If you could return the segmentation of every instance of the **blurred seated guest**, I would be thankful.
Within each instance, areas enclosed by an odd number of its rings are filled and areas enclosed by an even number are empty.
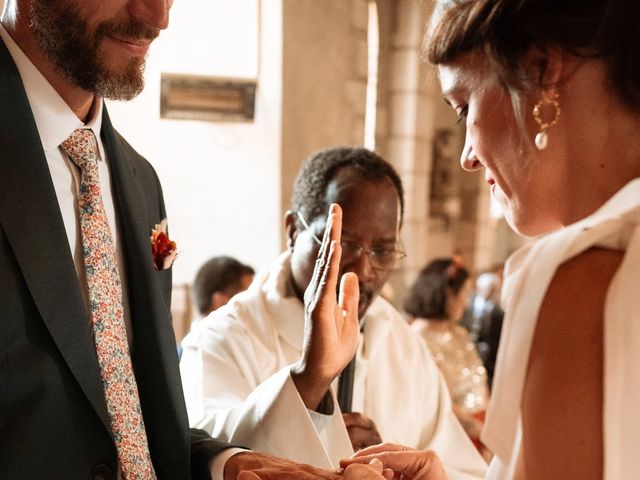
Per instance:
[[[469,273],[462,265],[459,257],[436,259],[428,264],[419,274],[410,291],[404,307],[406,312],[413,317],[411,325],[425,340],[445,378],[453,403],[454,411],[470,437],[479,449],[485,454],[479,440],[489,396],[486,370],[475,346],[469,337],[468,331],[458,323],[468,305],[471,288]]]
[[[227,303],[234,295],[247,289],[253,280],[255,272],[253,268],[240,262],[234,258],[227,256],[217,256],[210,259],[201,266],[196,275],[192,289],[194,301],[199,313],[203,317]]]
[[[378,294],[404,254],[399,240],[403,209],[403,190],[400,178],[390,164],[373,152],[359,147],[339,147],[316,152],[304,164],[294,184],[291,209],[284,220],[289,247],[274,263],[269,274],[256,280],[250,288],[207,317],[183,340],[184,353],[180,366],[190,422],[220,437],[260,450],[324,468],[337,467],[339,460],[366,446],[384,441],[401,442],[416,448],[437,448],[451,479],[481,478],[487,467],[453,413],[448,390],[424,342],[412,332],[400,313]],[[309,346],[316,328],[323,326],[305,316],[304,294],[312,307],[317,301],[313,292],[326,282],[313,274],[325,264],[316,260],[325,249],[339,255],[339,276],[354,279],[357,316],[356,325],[357,348],[349,351]],[[341,236],[329,247],[320,241],[327,226],[327,212],[333,203],[342,207]],[[345,356],[348,360],[336,372],[327,372],[326,366]],[[341,371],[337,397],[331,386]],[[332,338],[343,339],[344,335],[334,327]],[[341,287],[339,297],[344,298],[346,290]],[[303,367],[310,375],[300,373]]]
[[[227,256],[217,256],[211,258],[201,266],[196,275],[192,289],[192,297],[201,318],[224,305],[235,295],[247,289],[253,280],[255,273],[253,268],[240,262],[234,258]],[[179,359],[182,355],[182,346],[178,343],[177,348]]]
[[[470,337],[476,344],[477,349],[487,371],[489,386],[491,386],[504,314],[500,301],[502,278],[500,273],[496,271],[482,273],[476,280],[476,292],[472,304],[471,313],[471,321],[469,327]]]

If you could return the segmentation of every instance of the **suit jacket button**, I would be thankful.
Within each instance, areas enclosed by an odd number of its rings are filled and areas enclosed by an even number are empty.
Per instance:
[[[92,469],[92,476],[93,480],[112,480],[113,478],[112,472],[111,468],[107,465],[103,464],[97,464]]]

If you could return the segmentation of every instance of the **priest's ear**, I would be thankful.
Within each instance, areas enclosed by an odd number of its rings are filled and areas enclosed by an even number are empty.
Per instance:
[[[284,221],[285,219],[285,229],[287,240],[287,248],[290,252],[293,250],[298,231],[296,223],[297,216],[293,211],[289,210],[285,213]]]

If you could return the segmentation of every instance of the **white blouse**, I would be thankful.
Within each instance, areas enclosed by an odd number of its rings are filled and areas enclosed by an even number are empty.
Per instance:
[[[637,407],[640,402],[640,375],[637,368],[640,356],[640,180],[636,179],[626,185],[598,210],[583,220],[546,236],[516,252],[506,264],[503,300],[506,314],[499,351],[492,395],[482,440],[496,454],[486,478],[492,480],[512,479],[520,450],[522,437],[521,412],[520,407],[528,360],[539,310],[546,291],[558,267],[567,260],[595,246],[625,251],[624,259],[610,284],[606,299],[604,317],[604,394],[603,417],[604,447],[604,480],[636,480],[640,478],[640,456],[637,452],[640,439],[640,414]]]

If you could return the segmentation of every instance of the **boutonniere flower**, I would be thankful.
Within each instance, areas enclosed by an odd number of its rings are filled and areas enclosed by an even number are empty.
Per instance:
[[[160,224],[156,224],[152,230],[151,233],[150,239],[152,247],[152,254],[155,268],[159,270],[169,269],[177,256],[177,247],[175,242],[170,240],[166,233],[167,223],[166,219],[163,219]]]

